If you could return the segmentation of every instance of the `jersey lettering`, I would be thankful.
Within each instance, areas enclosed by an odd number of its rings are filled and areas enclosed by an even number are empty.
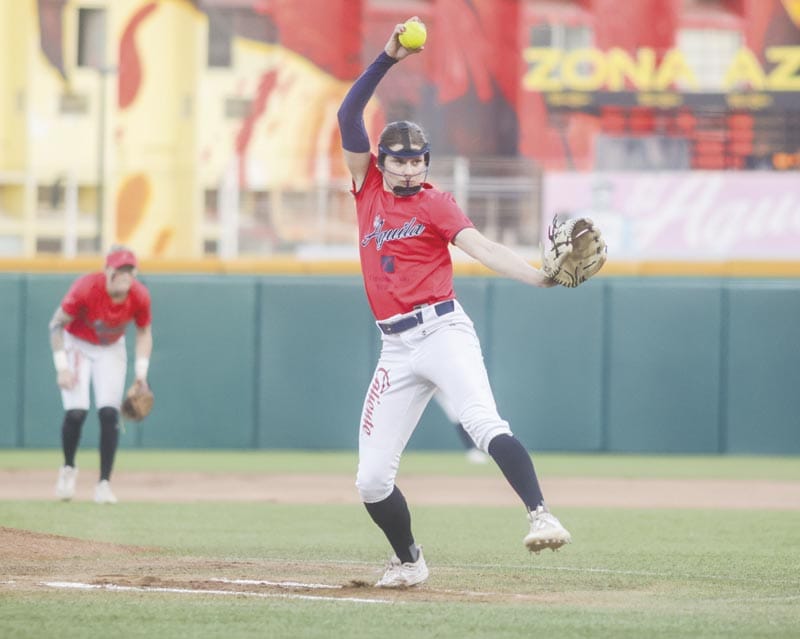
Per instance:
[[[385,220],[380,215],[376,215],[373,225],[373,231],[365,235],[361,242],[361,246],[366,248],[374,238],[377,251],[382,249],[383,244],[387,242],[417,237],[423,234],[426,228],[424,224],[418,224],[415,216],[401,226],[403,227],[383,229]]]

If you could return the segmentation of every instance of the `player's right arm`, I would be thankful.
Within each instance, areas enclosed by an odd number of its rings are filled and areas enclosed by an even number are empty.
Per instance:
[[[368,170],[370,161],[370,143],[364,122],[363,113],[367,103],[385,74],[395,63],[414,53],[418,53],[422,49],[408,50],[399,43],[398,37],[405,29],[404,24],[397,24],[394,29],[383,51],[354,83],[346,95],[337,113],[342,142],[345,162],[352,177],[356,193],[361,189]]]
[[[53,354],[53,359],[57,374],[57,382],[59,387],[66,389],[74,387],[76,380],[76,376],[69,366],[64,344],[64,330],[66,325],[75,318],[65,312],[60,304],[56,309],[49,324],[50,338],[50,343]]]

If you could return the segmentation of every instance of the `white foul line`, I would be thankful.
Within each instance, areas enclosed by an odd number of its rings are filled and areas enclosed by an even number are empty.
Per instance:
[[[230,596],[235,595],[265,598],[297,599],[306,600],[341,602],[341,601],[359,603],[377,603],[390,604],[395,602],[387,600],[349,597],[337,597],[283,593],[266,593],[246,591],[211,590],[140,586],[124,586],[113,584],[89,584],[77,582],[41,582],[42,585],[54,588],[88,590],[104,590],[118,592],[151,592],[185,594],[212,595]]]
[[[342,589],[341,585],[306,583],[287,581],[277,582],[273,581],[240,579],[212,578],[207,581],[240,585],[255,585],[276,586],[282,588],[296,588],[319,589]]]

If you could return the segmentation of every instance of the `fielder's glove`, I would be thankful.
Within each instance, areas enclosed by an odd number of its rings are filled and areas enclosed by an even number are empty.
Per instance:
[[[129,387],[121,407],[121,414],[124,419],[132,421],[141,421],[151,412],[154,402],[154,394],[146,382],[138,380]]]
[[[596,274],[607,261],[607,247],[601,232],[589,218],[582,217],[572,219],[560,218],[557,214],[548,230],[549,245],[542,252],[542,269],[548,277],[565,287],[576,287]]]

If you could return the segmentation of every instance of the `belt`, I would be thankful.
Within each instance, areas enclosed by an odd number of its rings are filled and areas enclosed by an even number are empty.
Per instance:
[[[397,334],[415,327],[423,323],[421,307],[417,307],[421,310],[416,313],[393,322],[378,323],[380,330],[385,334]],[[441,316],[453,312],[455,308],[454,300],[449,300],[435,304],[434,309],[437,316]]]

